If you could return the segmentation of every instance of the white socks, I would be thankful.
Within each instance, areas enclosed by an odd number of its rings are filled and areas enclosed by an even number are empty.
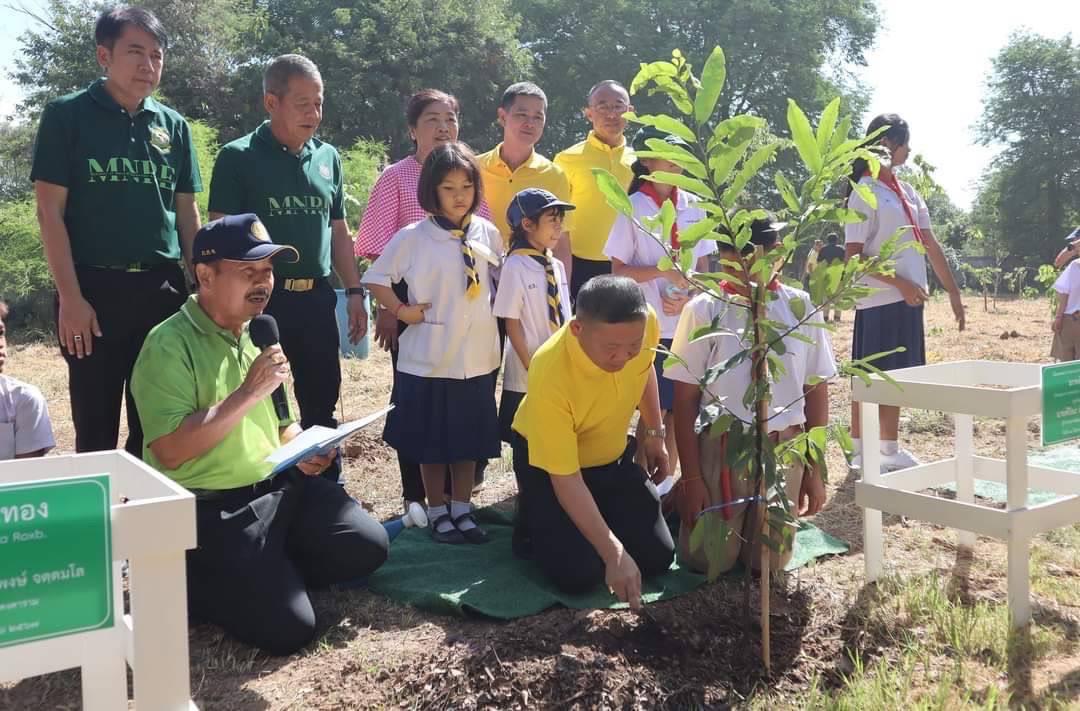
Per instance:
[[[880,454],[887,456],[893,456],[897,454],[899,450],[899,446],[897,440],[880,440]],[[853,456],[862,454],[862,443],[861,438],[852,438],[853,448]]]
[[[451,518],[456,519],[471,512],[471,503],[465,502],[451,501],[450,510],[451,514]],[[477,527],[470,519],[463,519],[457,526],[459,530],[465,531]]]
[[[434,522],[440,517],[448,514],[448,509],[445,505],[434,507],[429,505],[427,513],[429,521]],[[448,519],[444,519],[438,523],[435,530],[440,533],[448,533],[455,528],[452,522]]]

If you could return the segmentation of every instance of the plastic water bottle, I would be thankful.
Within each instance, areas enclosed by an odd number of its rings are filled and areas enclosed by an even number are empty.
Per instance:
[[[673,300],[679,298],[689,296],[689,289],[683,289],[667,281],[663,287],[663,292],[666,297]]]

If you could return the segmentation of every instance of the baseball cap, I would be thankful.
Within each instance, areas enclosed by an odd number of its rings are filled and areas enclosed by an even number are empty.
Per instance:
[[[549,191],[537,188],[528,188],[518,192],[511,201],[506,214],[508,224],[513,228],[519,227],[523,219],[527,217],[533,219],[545,209],[553,207],[562,207],[568,210],[575,210],[575,205],[561,200]]]
[[[1080,225],[1065,237],[1065,241],[1070,244],[1075,242],[1080,239]]]
[[[755,244],[766,248],[772,247],[778,241],[780,232],[787,226],[787,222],[778,222],[770,213],[767,217],[755,219],[751,224],[751,233],[750,240],[741,252],[745,255],[752,254]],[[732,246],[718,241],[718,246],[722,249],[735,250]]]
[[[299,261],[299,253],[293,246],[271,243],[269,233],[255,214],[248,213],[237,215],[229,215],[207,223],[197,232],[194,242],[192,264],[213,262],[219,260],[242,261],[257,261],[271,257],[280,258],[287,263],[295,263]]]
[[[658,139],[672,145],[676,145],[684,147],[688,147],[688,143],[679,136],[662,131],[654,126],[644,126],[634,134],[631,145],[634,151],[647,151],[651,150],[647,144],[648,139]]]

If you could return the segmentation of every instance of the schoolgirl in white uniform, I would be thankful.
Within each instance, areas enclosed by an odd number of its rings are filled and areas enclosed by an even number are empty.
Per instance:
[[[722,518],[732,532],[725,541],[721,573],[734,565],[750,548],[743,543],[742,523],[749,510],[756,521],[758,505],[746,501],[754,496],[748,471],[729,471],[725,461],[726,435],[695,430],[698,418],[715,405],[745,422],[752,422],[753,413],[742,402],[750,382],[752,364],[749,358],[718,376],[703,394],[699,383],[709,369],[719,367],[748,346],[745,338],[716,337],[691,340],[697,329],[716,323],[731,332],[745,332],[748,302],[737,287],[724,283],[726,298],[720,300],[708,294],[699,294],[683,310],[671,350],[684,361],[667,367],[665,375],[675,381],[674,424],[683,458],[677,501],[681,521],[679,543],[680,562],[702,571],[708,568],[704,549],[690,549],[690,534],[702,515]],[[768,431],[775,442],[790,439],[805,428],[828,424],[828,391],[824,381],[837,373],[829,335],[820,327],[801,325],[795,332],[812,343],[792,337],[784,340],[786,351],[780,358],[785,370],[772,384]],[[801,466],[786,472],[784,488],[793,512],[804,516],[816,513],[824,503],[825,491],[819,472]],[[766,305],[766,318],[793,328],[800,323],[789,303],[801,299],[813,323],[824,323],[821,312],[814,313],[808,294],[775,280],[767,286],[776,295]],[[769,251],[776,243],[779,228],[766,219],[753,224],[751,243],[745,248],[748,255],[757,244]],[[772,566],[781,567],[789,561],[793,550],[790,540],[784,553],[772,556]],[[722,244],[720,257],[735,258],[734,248]]]
[[[689,284],[677,269],[660,270],[657,265],[661,259],[679,248],[679,233],[705,218],[706,214],[697,204],[697,198],[672,186],[649,181],[642,177],[654,171],[682,173],[683,169],[670,161],[654,158],[638,158],[631,167],[635,176],[628,191],[634,211],[634,220],[620,214],[614,222],[605,247],[605,254],[612,260],[612,273],[636,280],[646,299],[657,315],[660,323],[660,346],[669,350],[682,310],[690,299]],[[670,414],[674,396],[674,383],[664,376],[662,365],[667,356],[665,352],[658,351],[654,360],[664,425],[668,434],[666,443],[673,472],[677,464],[678,456]],[[675,209],[676,218],[670,234],[660,236],[658,227],[653,234],[644,232],[635,223],[645,224],[645,220],[657,217],[665,201],[670,201]],[[648,139],[658,139],[673,145],[687,146],[683,139],[651,127],[645,127],[637,132],[632,143],[635,151],[649,151]],[[694,246],[695,270],[708,271],[708,255],[716,251],[716,241],[703,239]]]
[[[432,216],[398,231],[362,278],[377,299],[410,326],[400,336],[396,383],[392,397],[395,407],[388,415],[383,440],[420,463],[433,539],[442,543],[485,543],[487,533],[475,523],[470,503],[477,461],[500,456],[499,427],[493,388],[500,357],[497,323],[492,311],[493,275],[500,262],[502,239],[495,225],[474,215],[482,199],[481,172],[469,148],[456,142],[436,146],[425,161],[418,186],[418,201]],[[401,301],[390,286],[402,280],[408,283],[408,302]],[[444,495],[446,467],[452,471],[452,496],[448,506]]]
[[[575,208],[548,191],[536,188],[528,188],[517,193],[507,208],[507,221],[512,231],[509,252],[501,269],[494,307],[495,316],[504,319],[509,346],[506,351],[502,393],[499,410],[500,431],[503,441],[511,442],[512,434],[511,426],[518,407],[526,392],[528,368],[533,353],[552,335],[570,319],[570,301],[567,277],[563,263],[552,256],[552,250],[560,239],[565,212]]]

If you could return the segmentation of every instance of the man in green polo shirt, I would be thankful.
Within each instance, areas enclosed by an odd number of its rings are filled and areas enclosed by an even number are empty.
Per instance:
[[[339,395],[341,379],[335,293],[327,278],[333,265],[347,290],[351,342],[357,342],[367,330],[367,314],[350,232],[345,219],[342,165],[335,147],[313,138],[322,118],[323,84],[317,67],[310,60],[295,54],[278,57],[269,64],[264,75],[264,105],[270,117],[255,131],[224,146],[216,159],[210,190],[209,207],[211,220],[226,214],[255,213],[280,243],[294,246],[300,254],[299,263],[275,265],[276,287],[267,311],[278,321],[283,348],[292,365],[302,426],[336,426],[334,411]],[[336,462],[325,475],[336,481],[341,469]]]
[[[31,169],[42,241],[57,292],[57,330],[61,351],[68,365],[71,407],[78,452],[112,449],[117,446],[122,398],[127,397],[128,451],[138,457],[142,451],[142,430],[130,389],[131,370],[147,332],[181,306],[187,291],[179,259],[188,257],[200,220],[193,194],[203,189],[190,130],[181,115],[150,97],[160,82],[168,36],[155,15],[140,8],[120,7],[104,11],[96,24],[97,59],[106,75],[83,90],[52,101],[42,113]]]
[[[294,247],[273,244],[255,214],[244,214],[209,222],[195,237],[193,259],[199,292],[149,334],[134,369],[133,390],[146,433],[146,461],[196,494],[198,548],[187,553],[188,605],[192,616],[218,624],[239,639],[274,654],[292,654],[314,638],[316,620],[308,594],[309,585],[319,587],[367,576],[385,561],[388,548],[387,532],[338,486],[317,475],[333,462],[330,456],[316,456],[272,477],[266,457],[302,430],[290,419],[278,419],[270,394],[288,379],[291,370],[280,345],[260,350],[253,344],[246,324],[267,305],[274,285],[274,259],[299,258]]]

